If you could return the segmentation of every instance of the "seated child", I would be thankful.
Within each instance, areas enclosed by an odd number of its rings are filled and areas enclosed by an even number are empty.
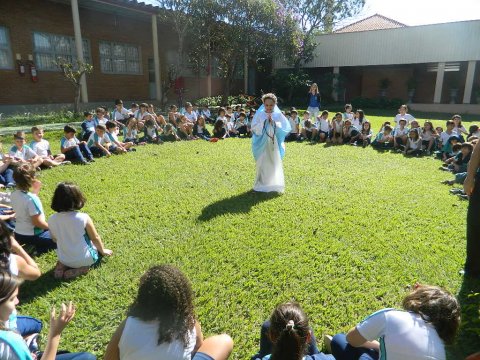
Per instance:
[[[313,135],[314,127],[310,119],[305,119],[307,120],[304,120],[301,132],[301,139],[307,139],[313,141]]]
[[[362,123],[362,127],[358,137],[355,143],[357,146],[361,146],[360,145],[364,148],[369,145],[371,141],[372,135],[371,125],[369,121],[365,121]]]
[[[469,128],[468,138],[467,139],[470,139],[472,137],[480,138],[480,129],[478,125],[472,124]],[[471,140],[467,140],[469,141]]]
[[[313,134],[312,133],[313,138],[319,141],[320,142],[329,142],[330,140],[329,141],[330,124],[328,120],[329,112],[325,110],[326,111],[322,111],[321,115],[317,117],[317,120],[314,125]]]
[[[195,124],[193,128],[193,135],[195,136],[203,139],[209,141],[211,136],[205,124],[205,119],[203,115],[200,115],[197,119]]]
[[[351,144],[355,143],[358,138],[360,134],[358,130],[352,125],[352,123],[350,119],[346,119],[344,122],[343,133],[343,143],[347,144]]]
[[[435,140],[438,136],[436,132],[433,127],[433,125],[430,121],[426,121],[423,128],[421,132],[422,142],[423,149],[425,149],[427,155],[430,155],[434,147]]]
[[[137,125],[139,130],[142,131],[147,117],[151,117],[150,113],[148,111],[148,104],[146,103],[141,103],[139,108],[134,114],[135,117],[137,121]]]
[[[437,287],[431,286],[416,285],[415,290],[403,299],[402,306],[404,310],[386,309],[375,312],[353,328],[346,334],[336,334],[331,341],[331,348],[333,356],[338,360],[348,359],[353,360],[359,359],[366,360],[382,359],[395,360],[418,359],[446,359],[445,344],[452,344],[454,340],[460,324],[460,306],[456,298],[447,291]]]
[[[442,143],[441,136],[443,132],[443,128],[441,126],[437,126],[435,129],[436,136],[435,140],[434,145],[435,150],[440,151],[441,151],[442,147]]]
[[[468,133],[463,125],[462,126],[461,116],[457,114],[456,114],[452,116],[452,121],[454,122],[454,126],[453,131],[461,140],[460,142],[464,143],[464,135],[468,135]]]
[[[150,144],[159,144],[163,142],[160,138],[159,135],[157,126],[153,118],[148,117],[145,122],[144,129],[144,136],[139,140]]]
[[[136,150],[131,148],[135,145],[134,144],[133,142],[120,142],[118,138],[117,133],[118,128],[116,124],[112,121],[107,121],[106,126],[107,131],[106,133],[110,141],[116,148],[116,152],[119,153],[124,153],[128,151],[134,150]]]
[[[24,163],[28,163],[33,164],[34,168],[38,168],[43,163],[43,159],[40,158],[30,147],[26,145],[25,134],[23,131],[18,131],[14,136],[14,140],[15,144],[10,148],[9,155],[12,165],[15,165]]]
[[[221,107],[218,110],[218,115],[217,120],[222,120],[226,125],[227,120],[226,116],[226,112],[225,108]]]
[[[116,99],[115,102],[115,108],[112,113],[111,116],[111,120],[117,123],[122,123],[120,124],[126,125],[127,120],[129,119],[131,114],[127,109],[123,107],[123,101],[120,99]]]
[[[459,143],[460,142],[460,138],[458,136],[454,135],[449,137],[447,141],[442,148],[441,155],[443,161],[445,161],[450,158],[454,156],[460,151],[461,147]],[[458,149],[457,151],[454,147],[458,144],[457,149]]]
[[[161,140],[165,142],[173,142],[182,140],[177,136],[175,129],[175,127],[171,124],[167,124],[165,127],[163,134],[161,136]]]
[[[290,112],[290,116],[286,117],[289,121],[291,126],[291,130],[289,135],[285,138],[285,141],[293,141],[298,140],[298,138],[300,134],[300,119],[299,119],[297,110],[293,107]]]
[[[354,115],[352,111],[352,105],[350,104],[346,104],[344,108],[345,110],[345,111],[342,115],[343,119],[346,120],[348,120],[347,119],[352,121],[354,119]]]
[[[453,131],[455,124],[452,120],[448,120],[446,123],[446,130],[441,132],[440,137],[440,142],[439,147],[443,153],[443,149],[446,145],[450,137],[455,135],[457,134]]]
[[[126,125],[123,129],[123,132],[124,142],[131,142],[136,145],[139,144],[138,133],[137,125],[137,121],[134,117],[130,117],[127,121]]]
[[[72,126],[66,125],[64,128],[64,136],[61,140],[61,152],[65,155],[65,159],[72,162],[86,165],[94,161],[93,156],[85,141],[80,141],[75,137],[76,130]]]
[[[461,149],[459,153],[445,161],[445,165],[441,168],[442,170],[451,171],[456,174],[457,173],[463,173],[467,172],[467,167],[471,157],[473,150],[474,146],[470,143],[464,143],[460,145]]]
[[[224,124],[224,122],[220,117],[215,123],[213,131],[213,137],[219,139],[224,139],[227,135],[227,133]]]
[[[249,130],[247,119],[246,121],[246,116],[245,112],[240,112],[235,122],[235,126],[236,130],[237,131],[239,136],[243,135],[244,136],[249,136],[250,134],[250,128]]]
[[[298,303],[294,302],[290,302],[278,305],[274,310],[269,320],[263,323],[260,336],[260,351],[250,359],[255,360],[284,359],[291,360],[335,360],[333,356],[324,354],[318,350],[313,330],[309,325],[308,318]]]
[[[107,156],[107,157],[111,156],[111,150],[115,150],[110,148],[111,145],[110,140],[106,134],[106,127],[103,125],[96,125],[95,132],[91,134],[88,140],[87,145],[93,155],[98,157]]]
[[[227,135],[230,137],[236,137],[240,134],[239,133],[235,126],[235,120],[233,120],[233,115],[226,114],[227,121],[226,125]]]
[[[51,207],[56,213],[51,216],[48,220],[48,224],[53,240],[57,245],[57,251],[58,261],[54,273],[55,279],[71,279],[87,273],[91,267],[99,263],[102,256],[109,256],[113,254],[112,250],[106,249],[96,229],[92,220],[88,214],[80,212],[86,201],[84,196],[77,185],[63,182],[57,185],[52,200]]]
[[[36,179],[35,168],[29,163],[19,165],[15,168],[13,176],[16,183],[16,189],[11,195],[11,205],[16,215],[16,225],[14,235],[16,240],[22,245],[26,245],[33,246],[38,253],[43,253],[56,248],[56,244],[52,240],[49,232],[49,228],[46,221],[41,201],[38,196],[41,186],[40,181]]]
[[[359,132],[362,128],[363,122],[366,121],[364,113],[364,111],[360,109],[358,109],[355,113],[355,114],[352,121],[352,124]]]
[[[128,113],[135,114],[139,108],[139,105],[136,103],[132,103],[130,109],[128,111],[130,112]]]
[[[104,108],[100,107],[99,106],[96,110],[96,114],[93,119],[95,123],[95,125],[101,124],[102,125],[106,125],[106,123],[108,120],[105,116],[105,112]]]
[[[417,120],[412,120],[410,123],[410,128],[408,129],[412,130],[412,129],[416,130],[419,134],[420,136],[422,131],[422,130]]]
[[[200,110],[200,114],[204,116],[206,122],[210,124],[214,124],[215,120],[213,119],[208,105],[204,105],[201,111]]]
[[[10,156],[9,155],[5,155],[0,152],[0,188],[2,187],[6,187],[10,188],[15,186],[15,183],[13,179],[13,171],[12,160]]]
[[[43,161],[42,164],[43,166],[50,167],[58,166],[63,164],[67,164],[70,162],[65,160],[65,155],[63,154],[52,155],[49,142],[43,138],[44,134],[43,127],[35,126],[31,128],[32,134],[34,140],[30,144],[30,146]]]
[[[394,141],[392,133],[393,129],[390,125],[386,124],[388,125],[383,126],[383,131],[378,133],[372,143],[371,142],[372,147],[379,149],[384,149],[393,148],[393,143]]]
[[[422,155],[422,140],[417,130],[415,129],[410,129],[408,137],[406,147],[405,145],[404,155],[408,155],[417,156]]]
[[[331,136],[331,140],[333,144],[343,144],[343,133],[344,135],[343,129],[344,125],[343,116],[341,113],[337,112],[334,119],[332,119],[331,128],[332,126]]]
[[[89,138],[91,134],[95,132],[95,128],[97,124],[93,118],[93,113],[88,111],[87,111],[85,112],[84,113],[84,119],[82,123],[81,124],[82,131],[81,136],[82,141],[88,141]]]
[[[407,138],[408,136],[409,130],[406,126],[408,120],[401,118],[398,123],[398,127],[396,127],[393,133],[394,139],[394,148],[397,149],[404,148],[407,142]]]

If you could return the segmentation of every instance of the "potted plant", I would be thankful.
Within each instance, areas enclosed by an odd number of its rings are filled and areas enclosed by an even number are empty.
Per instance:
[[[387,90],[389,87],[391,83],[391,80],[387,79],[389,78],[384,78],[379,81],[380,92],[380,96],[384,98],[387,94]]]
[[[415,77],[410,77],[412,78],[409,78],[406,84],[407,85],[408,97],[408,103],[412,103],[413,102],[413,98],[415,94],[416,86],[417,88],[418,83]]]

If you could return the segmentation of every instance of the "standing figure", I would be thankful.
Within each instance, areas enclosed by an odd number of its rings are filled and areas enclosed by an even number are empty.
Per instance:
[[[291,130],[290,123],[277,106],[277,97],[273,94],[269,93],[262,97],[263,104],[256,113],[252,122],[251,129],[253,134],[252,141],[252,149],[256,164],[256,177],[253,190],[261,192],[276,192],[283,193],[285,185],[282,162],[285,152],[284,140]]]

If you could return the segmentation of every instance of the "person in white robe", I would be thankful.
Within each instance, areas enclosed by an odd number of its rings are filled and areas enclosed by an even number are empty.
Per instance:
[[[263,105],[259,108],[254,117],[251,124],[252,136],[252,149],[256,164],[256,177],[253,190],[260,192],[274,192],[283,193],[285,188],[284,174],[282,160],[285,154],[285,147],[284,140],[291,130],[291,126],[288,120],[281,112],[277,105],[277,97],[273,94],[265,94],[262,98]]]

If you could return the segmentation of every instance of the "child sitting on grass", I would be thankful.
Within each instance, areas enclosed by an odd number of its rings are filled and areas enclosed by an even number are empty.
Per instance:
[[[15,144],[10,148],[9,155],[12,160],[12,165],[16,165],[26,163],[32,164],[34,168],[39,168],[43,161],[30,147],[26,145],[25,137],[25,133],[22,131],[18,131],[14,136],[14,140]]]
[[[301,140],[305,139],[313,141],[313,137],[314,127],[310,119],[306,119],[303,123],[303,125],[301,131]]]
[[[181,141],[181,140],[177,135],[175,129],[175,127],[171,124],[167,124],[165,127],[163,134],[161,136],[162,141],[167,142],[172,142]]]
[[[41,186],[41,182],[36,179],[35,168],[30,164],[21,164],[15,168],[13,176],[16,183],[16,189],[11,195],[11,205],[16,215],[16,225],[14,235],[16,240],[22,245],[33,246],[38,253],[43,253],[56,248],[56,244],[52,240],[49,232],[49,228],[46,221],[41,201],[38,196]]]
[[[219,139],[224,139],[227,135],[227,133],[224,125],[224,121],[221,119],[217,119],[217,120],[215,123],[213,131],[213,137]]]
[[[346,144],[354,144],[358,138],[360,134],[358,130],[352,125],[352,121],[350,119],[346,119],[344,122],[343,133],[343,142]]]
[[[344,125],[343,116],[341,113],[337,112],[334,119],[332,119],[331,125],[332,129],[331,134],[331,138],[332,144],[343,144],[343,129]]]
[[[136,145],[139,144],[138,133],[137,125],[137,121],[134,117],[130,117],[127,121],[126,125],[123,129],[123,133],[124,141],[125,143],[131,142]]]
[[[88,140],[87,145],[93,155],[98,157],[107,156],[107,157],[111,156],[110,147],[111,145],[110,140],[106,134],[106,127],[103,125],[96,125],[95,132],[91,134]]]
[[[44,136],[44,132],[43,128],[38,126],[34,126],[31,130],[32,134],[34,140],[30,144],[30,146],[43,161],[41,165],[47,167],[53,167],[70,163],[69,161],[65,161],[65,155],[63,154],[52,155],[49,142],[43,138]]]
[[[378,133],[375,138],[371,143],[372,147],[379,149],[389,149],[393,148],[393,138],[392,134],[393,128],[388,124],[387,124],[383,126],[383,131]]]
[[[435,140],[438,136],[436,132],[433,127],[433,125],[430,121],[426,121],[423,128],[421,132],[423,150],[424,148],[426,151],[426,155],[431,155],[431,153],[434,148],[434,146]]]
[[[109,121],[106,123],[107,135],[110,141],[116,148],[116,152],[119,153],[124,153],[128,151],[134,151],[136,150],[131,148],[134,146],[133,142],[120,142],[117,135],[117,131],[118,129],[117,124],[112,121]]]
[[[365,121],[362,123],[362,127],[359,135],[355,143],[357,146],[361,146],[364,148],[370,144],[371,142],[372,134],[371,125],[369,121]]]
[[[454,173],[463,173],[467,171],[467,167],[470,160],[471,156],[474,146],[470,143],[464,143],[460,145],[461,149],[459,153],[452,157],[446,160],[444,165],[443,165],[440,170],[451,171]]]
[[[335,360],[333,356],[324,354],[318,350],[313,330],[309,325],[308,318],[298,303],[292,302],[277,305],[269,320],[263,323],[260,336],[260,351],[250,359],[254,360]]]
[[[57,212],[49,218],[48,223],[53,239],[57,244],[57,249],[58,261],[54,273],[55,279],[71,279],[87,273],[91,267],[99,263],[102,256],[111,256],[113,251],[105,248],[101,239],[97,232],[92,220],[87,213],[78,212],[83,208],[86,200],[79,187],[72,183],[59,183],[55,191],[52,200],[51,208]]]
[[[80,141],[75,137],[76,129],[69,125],[64,126],[64,136],[61,140],[61,151],[65,156],[66,159],[75,163],[79,163],[85,165],[90,163],[88,162],[93,162],[93,156],[85,141]]]
[[[441,155],[443,161],[445,161],[450,158],[453,157],[459,153],[461,149],[460,139],[458,136],[454,135],[449,137],[448,141],[446,142],[442,148]]]
[[[157,125],[154,119],[150,117],[147,117],[145,122],[144,129],[144,137],[142,137],[139,141],[151,144],[158,144],[162,143],[162,141],[159,136],[158,129]]]
[[[197,119],[195,124],[193,128],[193,135],[195,136],[203,139],[209,141],[211,136],[205,124],[205,119],[203,115],[199,115]]]
[[[322,142],[328,142],[330,141],[329,137],[330,129],[330,123],[328,120],[329,112],[325,110],[323,111],[322,111],[321,115],[317,117],[317,120],[314,126],[313,134],[312,134],[314,139],[317,140],[321,143]]]
[[[410,129],[408,137],[406,147],[405,145],[404,155],[418,156],[422,155],[422,140],[419,135],[418,131],[414,129]]]
[[[83,141],[87,141],[92,133],[94,133],[96,125],[98,125],[93,118],[93,113],[88,111],[87,111],[85,112],[84,113],[84,119],[81,125],[82,130],[81,137]]]
[[[394,134],[394,148],[396,149],[400,149],[404,148],[407,142],[408,132],[409,134],[409,130],[406,126],[407,122],[407,120],[403,118],[399,120],[398,126],[394,131],[393,136]]]

